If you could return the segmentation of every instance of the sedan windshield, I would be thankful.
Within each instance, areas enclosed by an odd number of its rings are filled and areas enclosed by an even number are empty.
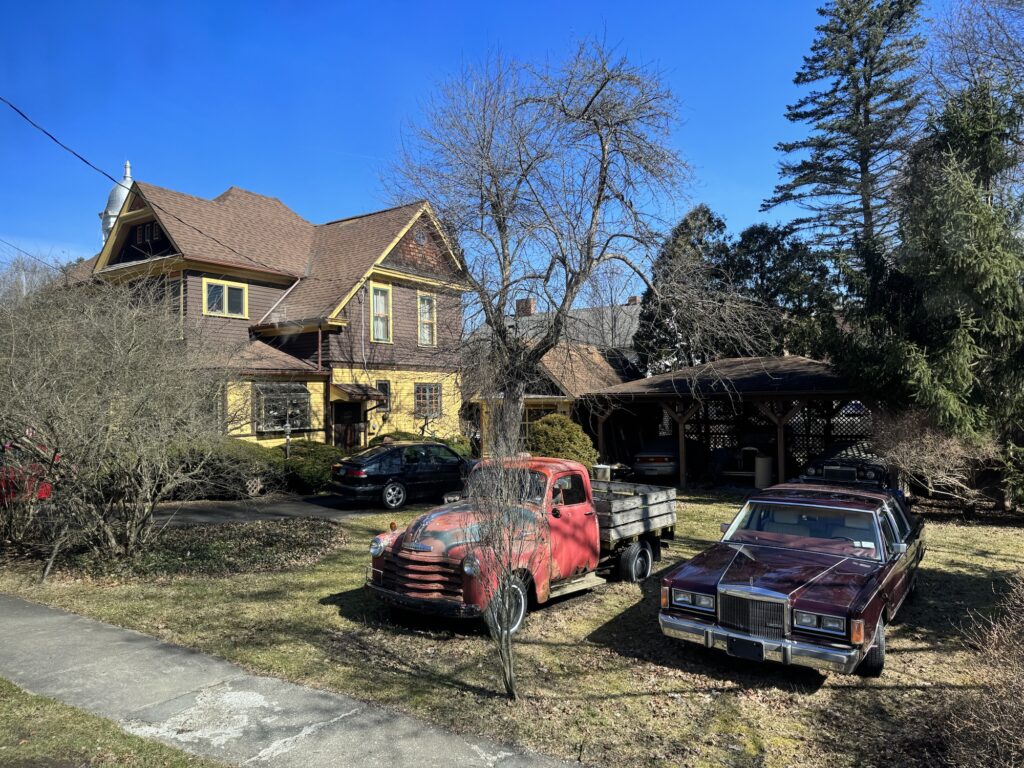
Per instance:
[[[754,500],[747,503],[734,520],[723,540],[729,542],[771,545],[822,553],[878,560],[881,552],[873,513],[862,511]]]

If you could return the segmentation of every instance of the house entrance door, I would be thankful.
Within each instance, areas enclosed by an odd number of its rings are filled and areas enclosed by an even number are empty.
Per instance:
[[[345,449],[352,449],[359,446],[362,427],[362,404],[358,402],[333,401],[333,418],[334,444]]]

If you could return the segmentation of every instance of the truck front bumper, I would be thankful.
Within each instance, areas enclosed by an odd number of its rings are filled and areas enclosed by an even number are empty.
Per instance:
[[[765,661],[812,668],[820,671],[847,674],[852,674],[864,656],[864,652],[859,648],[849,648],[823,645],[791,639],[766,639],[700,621],[661,612],[658,617],[662,632],[670,637],[710,648],[729,652],[729,639],[759,643],[763,648],[763,657]]]
[[[414,597],[390,590],[384,588],[367,580],[365,585],[366,589],[387,604],[419,613],[438,616],[457,618],[479,618],[483,612],[480,607],[454,600]]]

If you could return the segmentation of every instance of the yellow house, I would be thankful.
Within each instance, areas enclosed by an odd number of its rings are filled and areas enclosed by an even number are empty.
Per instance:
[[[234,187],[212,199],[204,199],[132,180],[126,170],[123,194],[116,187],[103,214],[105,242],[100,254],[79,266],[79,277],[108,280],[161,279],[178,307],[183,334],[198,333],[222,347],[234,378],[224,401],[227,434],[272,446],[291,436],[354,448],[376,435],[399,431],[446,438],[458,436],[462,403],[458,372],[466,268],[448,242],[428,203],[422,201],[317,225],[303,219],[278,200]]]

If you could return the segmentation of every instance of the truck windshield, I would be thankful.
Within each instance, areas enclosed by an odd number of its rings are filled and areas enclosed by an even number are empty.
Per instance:
[[[488,466],[475,468],[469,475],[463,495],[469,498],[502,499],[511,502],[541,505],[545,499],[546,479],[542,473],[526,469]]]
[[[878,560],[881,552],[874,515],[870,512],[757,500],[752,500],[745,505],[728,530],[723,540],[729,542],[771,545],[822,553]]]

